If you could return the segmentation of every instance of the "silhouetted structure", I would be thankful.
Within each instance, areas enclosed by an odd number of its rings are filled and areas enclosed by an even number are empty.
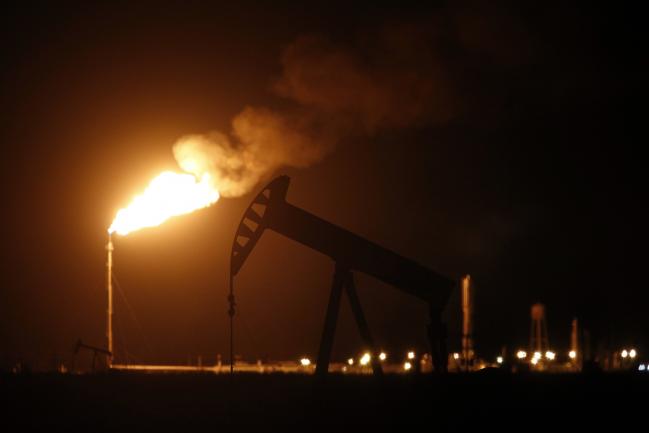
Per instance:
[[[462,280],[461,284],[462,288],[462,313],[463,317],[462,338],[462,363],[464,372],[473,369],[474,358],[473,339],[473,287],[470,275],[466,275]]]
[[[543,354],[549,350],[549,343],[545,310],[545,305],[538,303],[531,306],[531,312],[530,344],[530,352]]]
[[[321,376],[327,374],[341,297],[344,288],[350,302],[354,316],[364,342],[373,352],[372,360],[374,372],[378,374],[381,370],[374,344],[357,295],[352,272],[359,271],[368,274],[428,303],[430,320],[428,334],[434,369],[438,372],[446,371],[446,330],[441,320],[441,314],[448,301],[454,282],[427,268],[286,202],[285,200],[290,181],[288,176],[280,176],[267,185],[255,198],[246,210],[236,233],[231,254],[231,286],[229,298],[231,321],[234,314],[233,278],[238,273],[265,229],[270,229],[328,256],[335,262],[335,268],[328,308],[315,373]]]
[[[83,343],[81,339],[79,339],[76,344],[73,354],[75,359],[80,349],[85,349],[93,352],[92,365],[92,372],[95,372],[96,368],[96,363],[97,357],[101,354],[106,356],[106,363],[107,367],[110,367],[110,360],[112,356],[112,352],[108,350]],[[73,370],[74,368],[74,361],[73,363]]]

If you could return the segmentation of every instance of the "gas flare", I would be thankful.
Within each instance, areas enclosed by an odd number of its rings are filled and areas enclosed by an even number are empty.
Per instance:
[[[116,233],[120,235],[126,235],[134,231],[147,227],[153,227],[161,224],[171,217],[189,213],[209,206],[217,201],[220,196],[209,173],[204,173],[199,176],[193,174],[164,171],[152,180],[142,194],[135,196],[128,206],[119,210],[108,231],[109,234]]]

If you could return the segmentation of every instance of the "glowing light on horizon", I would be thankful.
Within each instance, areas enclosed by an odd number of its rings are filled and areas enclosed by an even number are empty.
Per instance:
[[[307,367],[311,365],[311,362],[309,358],[302,358],[300,361],[301,365],[305,367]]]
[[[569,357],[572,359],[576,359],[577,355],[576,351],[575,350],[571,350],[569,353]]]
[[[404,364],[404,370],[407,371],[411,370],[412,366],[413,365],[409,362],[407,360]]]
[[[360,359],[360,364],[363,366],[367,365],[370,361],[371,360],[371,356],[369,353],[365,353]]]
[[[386,353],[385,352],[381,352],[379,355],[379,359],[382,361],[385,361],[387,357]]]
[[[408,359],[414,359],[415,357],[415,352],[413,351],[409,351],[407,355]]]
[[[527,353],[525,351],[521,350],[520,349],[517,353],[517,358],[519,359],[523,359],[527,357]]]

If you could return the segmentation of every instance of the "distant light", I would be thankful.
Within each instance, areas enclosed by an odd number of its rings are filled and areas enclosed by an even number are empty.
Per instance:
[[[503,362],[503,358],[502,356],[498,356],[497,358],[497,362],[498,364],[502,364]]]
[[[455,352],[457,353],[453,353],[453,358],[457,360],[457,358],[458,360],[460,356],[459,353]]]
[[[385,352],[381,352],[379,355],[379,359],[382,361],[385,361],[387,357],[386,353]]]
[[[636,350],[635,349],[631,349],[629,352],[630,359],[631,358],[635,358],[637,354]]]
[[[527,357],[527,353],[525,351],[521,350],[519,350],[516,355],[518,359],[523,359]]]
[[[347,371],[347,367],[345,366],[343,366],[342,369],[343,372],[346,372]]]
[[[408,359],[414,359],[415,357],[415,352],[413,351],[409,351],[407,355]]]
[[[533,358],[536,358],[537,360],[541,358],[542,356],[541,352],[537,352],[539,351],[535,352],[534,353]]]
[[[407,371],[411,370],[412,366],[413,365],[409,362],[407,360],[404,364],[404,370]]]
[[[302,358],[300,361],[301,365],[305,367],[309,366],[311,363],[310,359],[306,358]]]
[[[639,371],[645,371],[646,369],[646,368],[645,364],[640,364],[638,368]]]
[[[575,359],[577,356],[577,354],[575,350],[571,350],[569,353],[569,357],[572,359]]]
[[[536,365],[538,362],[539,358],[534,357],[531,361],[532,364]]]
[[[550,351],[546,351],[545,355],[546,359],[550,360],[554,360],[556,355],[554,352]]]
[[[626,349],[624,349],[621,354],[622,358],[626,358],[628,357],[628,353]]]
[[[370,362],[371,358],[370,354],[368,353],[364,353],[360,360],[360,364],[364,366],[368,364]]]
[[[353,358],[349,358],[347,361],[348,365],[350,365],[350,366],[354,364],[354,360]]]

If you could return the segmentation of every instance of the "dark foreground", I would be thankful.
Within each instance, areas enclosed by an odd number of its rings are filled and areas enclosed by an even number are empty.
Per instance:
[[[172,431],[330,431],[334,432],[361,431],[532,431],[647,431],[649,374],[537,375],[512,375],[493,370],[468,375],[430,376],[388,376],[380,380],[367,376],[332,376],[322,384],[310,376],[288,375],[238,375],[233,377],[208,375],[107,374],[75,376],[65,375],[0,375],[0,390],[2,421],[3,431],[40,431]]]

